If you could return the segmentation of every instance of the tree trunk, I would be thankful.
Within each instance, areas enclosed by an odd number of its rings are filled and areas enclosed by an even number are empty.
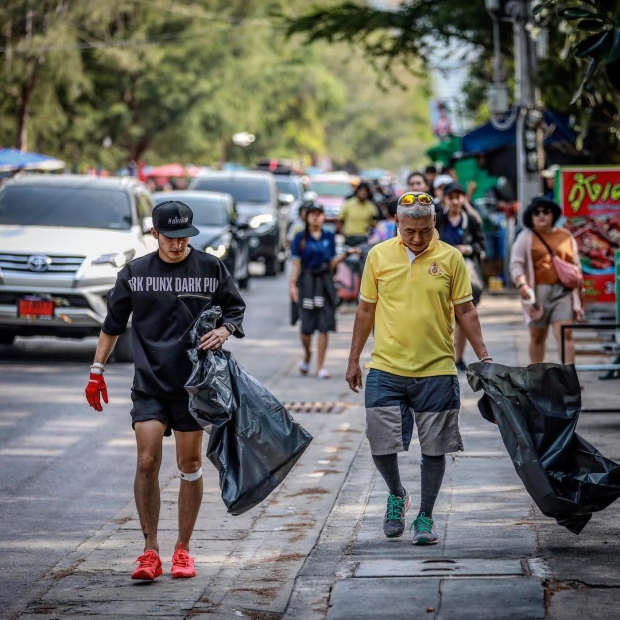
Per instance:
[[[30,113],[30,105],[33,92],[34,92],[40,66],[42,65],[44,57],[40,55],[34,62],[32,73],[28,80],[22,84],[20,100],[18,105],[17,134],[17,142],[16,147],[23,152],[27,151],[28,147],[28,124]]]

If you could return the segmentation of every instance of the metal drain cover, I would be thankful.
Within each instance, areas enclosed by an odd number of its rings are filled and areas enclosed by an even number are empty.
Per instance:
[[[347,406],[346,404],[338,402],[305,402],[287,402],[283,403],[284,407],[291,413],[310,413],[333,414],[343,413]]]
[[[445,559],[437,560],[369,560],[360,562],[354,576],[358,578],[375,577],[413,577],[452,576],[456,577],[465,576],[506,576],[523,575],[523,568],[520,560],[462,559],[457,560]]]

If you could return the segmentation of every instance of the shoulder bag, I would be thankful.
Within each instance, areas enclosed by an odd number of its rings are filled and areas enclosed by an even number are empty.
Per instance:
[[[542,242],[551,256],[553,264],[560,282],[567,289],[573,289],[581,287],[582,283],[582,276],[580,271],[576,265],[568,262],[557,256],[538,232],[532,231]]]

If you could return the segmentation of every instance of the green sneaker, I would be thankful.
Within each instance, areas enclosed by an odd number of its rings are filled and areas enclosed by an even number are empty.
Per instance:
[[[409,494],[405,489],[405,494],[404,498],[393,495],[389,496],[387,502],[387,508],[383,524],[383,529],[384,533],[387,538],[394,538],[402,536],[406,527],[405,513],[409,510],[411,503],[411,499]]]
[[[432,518],[426,517],[425,513],[421,513],[412,523],[410,530],[413,530],[413,534],[412,543],[415,545],[420,545],[437,544],[438,540],[438,536],[434,526],[434,521]]]

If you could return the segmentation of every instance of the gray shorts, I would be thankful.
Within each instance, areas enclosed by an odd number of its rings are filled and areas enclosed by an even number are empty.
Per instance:
[[[557,283],[555,284],[540,284],[536,285],[536,303],[543,305],[543,315],[539,320],[530,322],[528,327],[542,329],[546,328],[551,324],[558,321],[572,321],[574,317],[572,298],[572,291],[566,288],[561,284]]]
[[[408,450],[415,421],[422,453],[431,456],[438,456],[464,449],[458,425],[458,418],[460,407],[460,389],[457,375],[447,375],[419,378],[404,377],[375,369],[371,369],[366,380],[365,396],[366,414],[366,432],[373,455],[392,454]]]

